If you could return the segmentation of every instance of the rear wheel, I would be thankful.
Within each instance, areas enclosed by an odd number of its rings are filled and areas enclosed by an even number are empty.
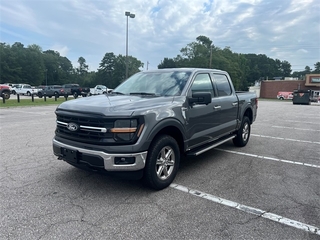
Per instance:
[[[245,147],[248,142],[250,137],[251,127],[249,118],[246,116],[244,116],[242,121],[240,129],[237,131],[236,136],[233,140],[234,145],[240,147]]]
[[[180,159],[180,154],[179,147],[175,139],[168,135],[161,135],[155,139],[151,145],[149,150],[145,168],[144,171],[144,180],[147,185],[154,189],[159,190],[163,189],[167,187],[171,184],[175,177],[177,173],[179,167]]]
[[[42,93],[38,93],[38,97],[41,98],[43,97]]]

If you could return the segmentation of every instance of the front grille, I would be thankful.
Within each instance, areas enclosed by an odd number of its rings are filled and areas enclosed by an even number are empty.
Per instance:
[[[103,129],[109,129],[113,127],[115,119],[109,119],[92,117],[78,116],[74,115],[70,116],[57,114],[57,123],[56,134],[57,136],[71,140],[88,143],[95,144],[104,145],[108,143],[111,144],[115,142],[113,138],[113,133],[107,131],[103,131]],[[66,126],[71,123],[76,124],[79,128],[75,131],[70,131]]]

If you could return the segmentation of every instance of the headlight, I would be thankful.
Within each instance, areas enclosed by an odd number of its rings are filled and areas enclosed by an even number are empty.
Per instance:
[[[116,120],[114,124],[114,128],[110,129],[111,132],[114,133],[114,137],[116,141],[128,141],[132,140],[137,131],[138,122],[137,119],[127,119],[123,120]]]

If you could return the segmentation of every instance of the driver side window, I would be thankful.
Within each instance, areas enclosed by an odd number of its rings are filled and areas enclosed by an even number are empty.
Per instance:
[[[199,73],[195,78],[193,83],[191,87],[192,94],[196,92],[210,92],[212,97],[216,97],[215,96],[211,79],[210,78],[209,74],[205,73]]]

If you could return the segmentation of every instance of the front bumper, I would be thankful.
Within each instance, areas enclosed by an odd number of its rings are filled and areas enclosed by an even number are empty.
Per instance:
[[[101,151],[91,150],[78,147],[71,146],[58,141],[55,139],[53,139],[53,152],[58,158],[70,163],[71,164],[76,166],[84,165],[84,164],[94,168],[102,168],[108,171],[137,171],[143,169],[145,166],[147,154],[147,151],[143,152],[135,153],[108,153]],[[116,164],[116,158],[133,158],[135,159],[134,163],[130,164]]]

